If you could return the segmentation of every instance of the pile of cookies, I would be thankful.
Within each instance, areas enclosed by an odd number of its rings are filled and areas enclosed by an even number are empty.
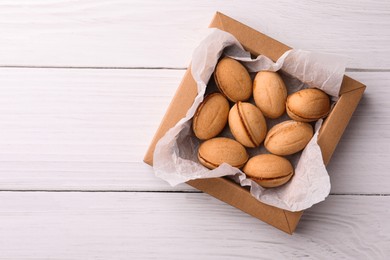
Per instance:
[[[288,95],[285,83],[277,72],[263,71],[257,73],[253,81],[245,67],[239,61],[226,57],[219,61],[214,72],[215,81],[220,92],[208,94],[198,108],[193,118],[193,130],[196,137],[203,141],[198,150],[198,158],[200,163],[211,170],[223,163],[227,163],[234,167],[241,168],[246,175],[263,187],[267,188],[280,186],[289,181],[294,173],[293,165],[284,156],[296,153],[304,149],[313,136],[313,127],[309,123],[324,117],[329,113],[331,107],[328,95],[319,89],[304,89]],[[273,119],[281,117],[286,112],[291,119],[275,125],[268,131],[266,118]],[[259,146],[263,143],[269,154],[260,154],[250,158],[246,148],[254,148]],[[224,137],[217,137],[225,127],[227,123],[235,140]],[[255,105],[247,102],[253,96]]]

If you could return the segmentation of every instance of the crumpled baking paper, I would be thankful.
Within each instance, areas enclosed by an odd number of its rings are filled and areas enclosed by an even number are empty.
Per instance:
[[[291,181],[281,187],[265,189],[251,180],[239,169],[225,163],[213,170],[207,169],[198,162],[197,151],[200,142],[193,134],[191,125],[193,116],[198,106],[202,102],[204,95],[210,87],[206,88],[210,78],[221,55],[225,55],[238,60],[251,72],[266,70],[271,71],[282,70],[282,75],[288,89],[288,94],[303,88],[313,87],[320,88],[331,96],[333,100],[337,100],[345,69],[345,61],[333,55],[316,53],[300,50],[290,50],[283,54],[275,63],[267,57],[261,55],[252,60],[250,53],[246,52],[234,36],[218,29],[210,29],[211,33],[206,37],[194,51],[191,68],[193,77],[197,83],[198,93],[191,108],[187,112],[186,117],[182,119],[162,137],[156,145],[153,159],[155,175],[163,179],[173,186],[193,179],[229,176],[242,186],[249,186],[251,194],[260,201],[273,206],[291,211],[298,211],[306,209],[326,198],[330,191],[330,182],[328,174],[323,162],[320,148],[317,143],[318,132],[321,126],[322,120],[316,122],[314,136],[304,150],[300,153],[287,157],[292,163],[296,171]],[[267,119],[267,129],[280,122],[288,119],[287,114],[276,120]],[[250,156],[267,152],[262,144],[259,148],[248,149]],[[224,136],[233,137],[227,127],[220,135]]]

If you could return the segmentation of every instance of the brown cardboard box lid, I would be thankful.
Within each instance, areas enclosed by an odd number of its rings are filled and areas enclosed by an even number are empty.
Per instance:
[[[290,234],[293,233],[303,212],[292,212],[274,207],[260,202],[250,195],[248,190],[224,178],[213,178],[211,179],[200,179],[187,182],[188,184],[221,200],[277,228]],[[319,134],[318,141],[321,148],[325,164],[328,163],[345,129],[363,94],[365,87],[363,84],[344,75],[339,99],[332,111],[326,119]],[[259,32],[217,11],[209,27],[215,27],[230,33],[236,37],[245,49],[256,56],[262,54],[276,61],[283,53],[291,48],[286,45]],[[154,137],[144,158],[145,162],[152,165],[154,148],[158,140],[185,115],[197,94],[197,88],[189,67],[186,72],[178,89]]]

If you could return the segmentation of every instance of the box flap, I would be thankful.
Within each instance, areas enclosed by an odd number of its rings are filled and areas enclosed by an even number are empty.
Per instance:
[[[264,34],[257,31],[252,28],[229,17],[217,11],[209,27],[214,28],[218,28],[225,31],[230,33],[235,36],[237,40],[241,43],[246,50],[257,56],[258,55],[262,54],[266,56],[275,61],[281,56],[288,50],[292,48]]]
[[[350,120],[365,90],[365,86],[360,83],[357,85],[362,85],[362,87],[351,90],[342,94],[337,102],[330,115],[327,117],[322,126],[318,138],[318,143],[321,148],[323,159],[326,166],[329,163],[330,159],[334,152],[338,143]],[[351,86],[346,86],[345,89],[353,88]]]
[[[302,211],[298,212],[291,212],[274,207],[260,202],[253,197],[248,190],[225,178],[212,178],[210,179],[201,179],[189,181],[188,184],[211,195],[216,198],[229,204],[261,220],[287,233],[292,234],[296,227],[299,220],[303,213]],[[234,194],[234,196],[227,196],[227,194]]]
[[[191,107],[194,100],[197,94],[197,86],[191,74],[191,70],[189,66],[166,112],[159,127],[156,132],[146,153],[144,158],[144,162],[150,165],[154,164],[153,163],[153,155],[155,148],[156,144],[160,138],[182,118],[185,117],[187,110]]]

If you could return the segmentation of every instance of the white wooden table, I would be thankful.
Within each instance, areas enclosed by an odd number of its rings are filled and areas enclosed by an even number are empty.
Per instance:
[[[290,1],[127,1],[0,0],[0,259],[235,259],[239,258],[286,259],[302,258],[339,259],[389,259],[390,255],[390,115],[390,3],[386,1],[326,1],[294,4]],[[331,176],[332,190],[327,200],[306,211],[294,235],[290,236],[184,184],[173,188],[155,177],[151,168],[142,162],[142,158],[191,58],[192,51],[205,34],[209,22],[218,10],[295,48],[346,55],[349,59],[347,74],[367,85],[367,90],[344,135],[328,168]]]

